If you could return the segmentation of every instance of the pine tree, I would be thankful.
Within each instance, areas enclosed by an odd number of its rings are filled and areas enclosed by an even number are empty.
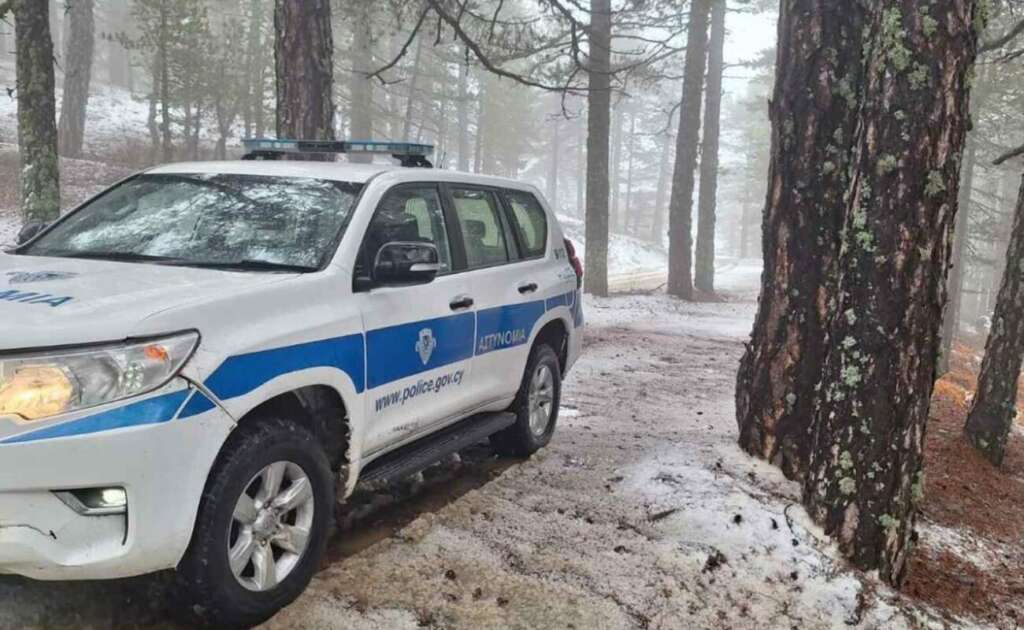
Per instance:
[[[968,121],[970,80],[977,49],[977,25],[981,20],[978,0],[952,0],[942,5],[923,5],[913,0],[886,0],[868,6],[866,37],[850,43],[867,60],[862,83],[851,85],[862,97],[848,184],[834,294],[824,295],[830,348],[821,369],[820,400],[814,415],[814,440],[804,486],[804,502],[813,519],[837,539],[840,549],[858,568],[877,569],[882,580],[898,586],[904,578],[912,545],[917,503],[921,497],[924,438],[935,374],[953,225],[957,207],[960,167]],[[809,390],[796,392],[797,396],[812,395]]]
[[[82,151],[95,42],[94,0],[67,0],[70,25],[70,35],[67,40],[65,59],[65,73],[62,102],[59,121],[59,146],[62,154],[69,157],[81,157]]]
[[[790,479],[802,476],[810,452],[811,424],[819,396],[816,389],[827,349],[826,305],[834,291],[833,277],[851,158],[851,144],[860,100],[856,88],[863,83],[861,43],[865,24],[860,4],[839,0],[785,0],[781,5],[776,66],[776,81],[770,108],[772,132],[768,191],[762,227],[764,266],[761,293],[752,338],[741,361],[737,382],[736,407],[742,449],[777,464]],[[808,85],[806,76],[820,77]]]
[[[333,41],[331,25],[331,8],[329,0],[275,0],[275,42],[277,107],[277,137],[311,139],[334,139],[333,72]]]
[[[693,299],[693,243],[692,228],[693,198],[699,149],[703,87],[707,59],[708,25],[711,8],[711,0],[692,0],[689,21],[676,156],[676,161],[673,174],[669,216],[669,259],[668,294],[685,299]]]
[[[723,73],[727,0],[713,0],[712,4],[707,76],[706,98],[700,167],[700,184],[698,204],[698,223],[696,247],[694,280],[696,288],[707,293],[713,293],[715,270],[715,234],[716,224]]]
[[[608,295],[609,185],[609,148],[611,104],[611,0],[591,0],[590,49],[589,68],[588,115],[586,197],[586,238],[584,287],[588,293],[601,296]]]
[[[996,467],[1002,464],[1010,431],[1016,416],[1018,382],[1024,357],[1024,181],[1022,181],[1006,256],[1006,266],[992,319],[992,328],[989,334],[979,375],[976,395],[967,418],[965,433],[969,441]]]
[[[0,17],[12,11],[14,18],[17,56],[16,81],[18,108],[18,137],[20,164],[20,187],[21,209],[25,222],[50,222],[60,215],[60,199],[53,46],[50,34],[49,3],[38,0],[9,0],[0,4]]]

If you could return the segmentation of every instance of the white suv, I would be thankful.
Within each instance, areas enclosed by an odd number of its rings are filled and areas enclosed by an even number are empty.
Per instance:
[[[175,568],[175,592],[201,622],[242,627],[265,620],[299,595],[321,563],[336,501],[349,495],[359,480],[391,480],[416,472],[451,453],[487,437],[501,452],[526,456],[547,444],[556,426],[561,379],[579,356],[582,340],[581,265],[538,190],[516,181],[423,168],[267,159],[166,165],[126,179],[45,228],[25,230],[22,244],[0,257],[0,571],[48,580],[116,578]],[[319,145],[264,141],[256,157],[270,158],[301,149],[386,151],[423,166],[423,145]]]

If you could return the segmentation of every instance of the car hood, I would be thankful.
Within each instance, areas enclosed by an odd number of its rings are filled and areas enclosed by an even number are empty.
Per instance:
[[[212,299],[220,299],[258,287],[292,278],[294,274],[246,273],[161,265],[50,257],[35,257],[0,253],[0,350],[35,348],[122,340],[129,337],[161,334],[175,331],[154,329],[168,324],[166,316],[161,323],[146,323],[155,315],[171,309],[180,309]],[[198,328],[201,322],[189,322],[187,316],[173,317],[175,330]]]

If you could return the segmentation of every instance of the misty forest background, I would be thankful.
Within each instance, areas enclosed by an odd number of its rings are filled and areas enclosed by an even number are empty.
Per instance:
[[[476,0],[308,0],[5,0],[0,13],[14,17],[0,26],[0,78],[12,86],[0,108],[3,172],[0,212],[30,220],[50,220],[100,186],[144,166],[173,160],[238,158],[243,136],[409,140],[436,145],[435,166],[522,179],[538,185],[585,249],[585,291],[600,297],[610,293],[610,274],[637,272],[636,257],[661,259],[666,292],[684,300],[715,300],[715,269],[750,257],[766,261],[759,311],[738,375],[737,410],[741,447],[803,482],[803,504],[852,561],[898,586],[906,576],[916,505],[923,489],[923,442],[934,378],[948,370],[956,339],[989,346],[965,435],[994,466],[1002,464],[1015,411],[1017,378],[1024,350],[1024,199],[1018,196],[1024,123],[1024,8],[1008,0],[834,2],[710,0]],[[769,27],[778,20],[778,47]]]

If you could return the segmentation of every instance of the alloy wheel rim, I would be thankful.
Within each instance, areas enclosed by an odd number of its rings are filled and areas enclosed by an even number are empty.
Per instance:
[[[251,479],[236,502],[228,533],[228,559],[231,570],[238,582],[248,591],[263,592],[272,590],[293,572],[308,548],[316,505],[311,481],[301,467],[292,462],[280,461],[266,466]]]
[[[529,422],[531,432],[538,437],[543,436],[547,431],[550,424],[554,405],[554,396],[555,392],[554,375],[547,364],[540,364],[536,369],[531,378],[528,393]]]

